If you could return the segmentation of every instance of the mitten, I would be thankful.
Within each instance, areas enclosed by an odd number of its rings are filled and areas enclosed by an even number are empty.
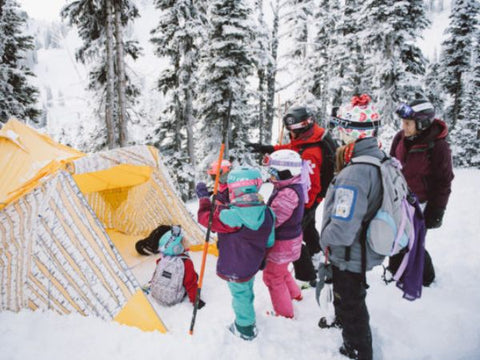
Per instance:
[[[198,303],[197,309],[199,310],[203,308],[206,304],[201,298],[200,300],[199,298]]]
[[[204,182],[200,182],[198,183],[197,183],[195,191],[198,198],[205,198],[210,196],[210,194],[206,185]]]
[[[253,150],[250,150],[254,153],[270,153],[274,152],[274,147],[271,145],[265,145],[258,143],[248,143],[250,144],[245,145]]]
[[[427,229],[432,229],[439,228],[442,224],[442,220],[444,215],[445,209],[427,205],[425,211],[424,210],[425,225]]]

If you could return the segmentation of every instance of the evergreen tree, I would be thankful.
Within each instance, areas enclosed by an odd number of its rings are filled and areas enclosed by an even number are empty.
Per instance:
[[[441,67],[438,62],[433,62],[428,65],[426,76],[424,81],[425,85],[423,93],[435,107],[436,115],[437,117],[442,118],[444,117],[444,112],[443,110],[445,105],[444,92],[444,88],[441,79],[440,69]]]
[[[463,93],[461,110],[457,119],[457,125],[452,134],[454,145],[454,163],[459,166],[471,166],[480,168],[480,101],[478,100],[480,95],[480,30],[477,29],[475,45],[471,61],[471,71],[464,76],[465,87]]]
[[[282,18],[283,24],[285,25],[284,36],[285,38],[281,40],[288,44],[288,50],[284,56],[287,68],[291,74],[290,78],[292,79],[290,83],[283,86],[287,87],[298,81],[298,83],[295,95],[295,99],[290,99],[290,103],[296,101],[305,102],[305,92],[309,90],[305,89],[305,84],[309,82],[309,75],[311,75],[309,70],[308,61],[311,51],[309,41],[309,31],[311,19],[314,11],[314,2],[311,0],[286,0],[284,7],[287,9]]]
[[[152,31],[156,55],[169,58],[170,66],[162,72],[158,84],[159,90],[170,96],[171,100],[157,126],[154,131],[153,143],[159,147],[169,166],[173,170],[171,174],[183,186],[179,186],[182,196],[186,199],[192,194],[195,182],[196,157],[194,139],[194,129],[196,121],[195,105],[197,81],[197,60],[199,56],[199,47],[203,43],[204,23],[201,9],[198,8],[193,0],[172,1],[168,0],[157,0],[154,5],[162,11],[158,27]]]
[[[249,6],[249,2],[244,0],[212,0],[209,7],[209,26],[203,61],[200,92],[202,105],[200,109],[202,123],[200,133],[202,149],[201,153],[206,161],[214,160],[218,151],[222,138],[226,145],[226,157],[241,159],[245,152],[244,146],[248,131],[252,128],[252,113],[249,101],[249,78],[252,74],[254,61],[251,45],[255,41],[254,34],[250,29],[254,29],[254,23],[251,18],[252,10]]]
[[[362,25],[363,45],[366,66],[372,75],[373,98],[377,100],[384,113],[383,117],[387,123],[394,121],[394,110],[398,102],[413,98],[421,91],[421,81],[425,72],[426,59],[416,44],[416,40],[421,32],[428,26],[429,22],[426,16],[424,0],[420,0],[399,2],[391,0],[366,0],[363,5],[362,15],[360,19]]]
[[[313,41],[312,51],[308,58],[308,63],[307,72],[302,86],[305,90],[305,97],[304,102],[308,102],[316,111],[317,119],[327,119],[327,106],[330,101],[330,94],[329,90],[331,74],[330,72],[332,61],[331,52],[332,48],[331,44],[336,42],[334,31],[338,13],[334,12],[335,6],[331,4],[332,0],[322,0],[313,15],[316,26]]]
[[[270,58],[267,65],[266,81],[267,91],[266,99],[265,130],[263,138],[260,136],[260,141],[269,144],[272,142],[272,129],[275,112],[276,77],[277,73],[279,37],[279,20],[280,0],[276,0],[274,6],[272,3],[273,18],[273,22],[268,49],[270,54]]]
[[[141,50],[136,41],[124,41],[123,36],[123,28],[130,22],[139,15],[137,9],[131,0],[76,0],[65,6],[61,13],[64,18],[68,18],[70,24],[76,25],[83,44],[76,52],[76,58],[83,63],[95,62],[95,65],[89,75],[89,89],[97,91],[100,96],[100,106],[104,109],[107,138],[107,144],[109,148],[126,145],[127,107],[135,103],[135,99],[139,93],[138,88],[131,82],[129,77],[125,72],[124,62],[127,55],[135,60],[139,55]]]
[[[0,0],[0,122],[4,123],[8,121],[10,117],[15,117],[21,120],[28,120],[38,123],[40,112],[35,106],[38,95],[38,90],[33,86],[28,83],[28,78],[33,76],[33,72],[24,65],[25,52],[34,48],[33,42],[33,38],[22,34],[26,23],[26,14],[21,12],[18,4],[16,0]]]
[[[274,113],[269,109],[273,109],[273,103],[267,106],[268,94],[268,78],[269,70],[273,65],[274,59],[270,56],[268,47],[270,42],[268,30],[264,17],[263,0],[255,0],[255,10],[257,17],[255,43],[253,51],[254,53],[254,59],[257,72],[258,82],[257,92],[258,104],[254,115],[257,119],[256,123],[259,130],[259,142],[271,142],[271,130],[273,122],[273,115],[269,119],[268,116],[267,107],[270,113]]]
[[[452,100],[452,104],[447,110],[447,119],[453,128],[455,127],[460,114],[464,111],[462,108],[462,100],[464,96],[464,89],[468,86],[465,82],[465,78],[470,69],[470,65],[473,49],[473,37],[477,29],[480,6],[478,0],[453,0],[449,26],[446,31],[448,37],[442,44],[443,48],[441,60],[443,79],[443,83]]]

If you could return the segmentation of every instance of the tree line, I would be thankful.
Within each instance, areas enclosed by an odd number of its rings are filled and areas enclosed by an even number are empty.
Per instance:
[[[480,54],[479,5],[477,0],[453,0],[447,30],[439,54],[428,61],[417,43],[423,31],[431,26],[431,12],[444,9],[444,1],[344,0],[195,0],[152,0],[160,15],[157,25],[150,32],[157,56],[168,59],[169,64],[159,75],[157,85],[159,90],[167,96],[167,105],[146,141],[158,147],[186,197],[190,195],[195,178],[215,156],[220,142],[225,142],[227,155],[232,159],[242,159],[246,156],[245,143],[251,141],[270,143],[275,140],[272,131],[274,119],[285,107],[294,103],[308,104],[315,111],[319,122],[326,124],[332,107],[342,104],[355,94],[368,92],[383,111],[383,124],[399,127],[393,112],[398,103],[426,95],[436,107],[438,116],[446,120],[450,129],[456,165],[480,167],[480,106],[476,100],[480,92]],[[96,65],[90,74],[90,88],[97,93],[105,128],[104,147],[125,146],[128,142],[129,108],[141,90],[133,84],[125,68],[125,57],[136,58],[142,54],[139,44],[125,39],[125,28],[139,17],[139,11],[132,0],[75,0],[66,5],[61,15],[76,27],[84,44],[76,52],[77,61]],[[22,107],[5,104],[4,84],[0,90],[1,121],[12,115],[35,120],[39,113],[28,113],[35,103],[35,94],[24,80],[25,89],[15,89],[15,94],[30,93],[30,101]],[[6,34],[12,25],[18,35],[25,18],[7,26],[12,16],[3,15],[16,7],[16,0],[0,0],[0,34]],[[26,79],[32,74],[21,68],[21,54],[30,47],[28,37],[14,40],[17,57],[13,65]],[[5,62],[2,50],[8,42],[0,35],[1,84],[7,67],[13,62]],[[294,89],[292,98],[279,100],[276,95],[287,88]]]

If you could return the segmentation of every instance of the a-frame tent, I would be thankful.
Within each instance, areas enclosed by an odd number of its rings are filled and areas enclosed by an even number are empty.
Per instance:
[[[166,331],[166,327],[142,291],[130,268],[142,260],[135,252],[133,240],[146,235],[159,224],[180,224],[184,228],[190,247],[200,246],[204,235],[178,197],[155,149],[147,146],[135,146],[88,155],[58,143],[16,120],[10,120],[0,131],[0,310],[49,309],[61,314],[78,313],[138,327],[147,331],[153,330]]]

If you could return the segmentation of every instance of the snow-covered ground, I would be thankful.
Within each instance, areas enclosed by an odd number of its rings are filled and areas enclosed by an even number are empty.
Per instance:
[[[258,338],[251,342],[246,342],[231,335],[225,328],[234,320],[230,303],[231,299],[226,284],[215,275],[215,257],[208,256],[202,295],[207,304],[197,315],[194,336],[188,335],[192,312],[192,304],[185,302],[170,308],[156,307],[169,330],[166,336],[157,332],[146,333],[134,328],[77,315],[63,316],[47,313],[23,311],[18,314],[7,312],[0,313],[0,360],[109,359],[121,360],[144,359],[193,359],[197,360],[226,359],[321,359],[325,360],[346,359],[336,351],[341,344],[340,329],[322,330],[317,327],[318,318],[322,315],[314,297],[314,289],[303,290],[304,300],[295,304],[296,318],[292,320],[267,316],[266,311],[272,309],[267,289],[258,273],[255,284]],[[422,298],[414,302],[409,302],[401,298],[402,293],[392,284],[385,286],[380,277],[383,270],[379,267],[368,274],[369,289],[367,299],[370,314],[375,359],[400,360],[430,359],[435,360],[480,360],[480,288],[478,284],[480,269],[480,248],[478,244],[480,229],[480,193],[477,188],[480,183],[480,170],[457,169],[451,197],[442,228],[430,232],[427,236],[427,247],[431,254],[436,268],[437,278],[433,286],[424,289]],[[153,263],[135,270],[140,282],[145,282],[152,275]],[[200,267],[201,253],[192,253],[197,272]],[[320,210],[316,216],[319,221],[321,216]]]

